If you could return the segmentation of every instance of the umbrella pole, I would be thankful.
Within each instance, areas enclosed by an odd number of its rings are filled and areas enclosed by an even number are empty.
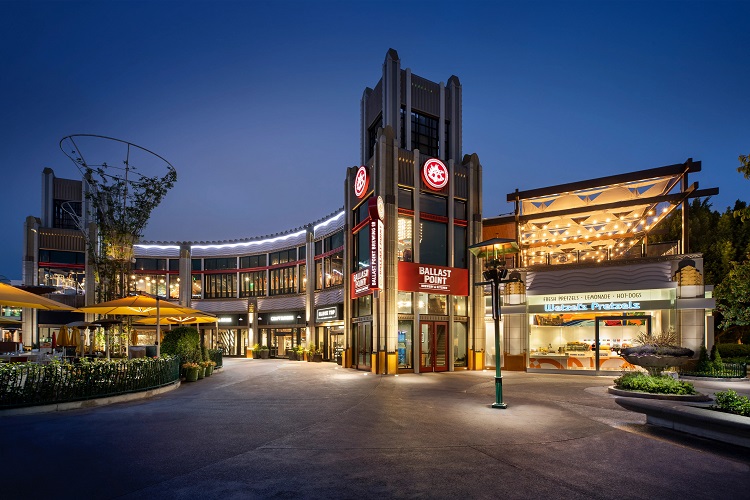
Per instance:
[[[157,295],[156,302],[156,309],[157,313],[156,318],[156,338],[157,358],[161,357],[160,356],[160,308],[159,299]]]
[[[110,360],[110,356],[109,335],[109,329],[105,327],[105,345],[106,357],[108,361]]]

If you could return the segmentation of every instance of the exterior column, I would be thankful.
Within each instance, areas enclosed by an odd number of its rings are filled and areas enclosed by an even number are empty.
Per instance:
[[[306,270],[305,275],[306,282],[305,303],[306,344],[308,348],[313,344],[317,347],[319,341],[316,337],[317,332],[312,331],[315,329],[314,308],[315,276],[315,269],[314,226],[309,223],[305,228],[306,232],[305,255]]]
[[[184,242],[180,245],[179,254],[179,276],[180,280],[179,293],[179,304],[186,307],[191,307],[192,295],[192,265],[191,244]]]
[[[415,264],[420,262],[420,245],[418,232],[420,217],[420,194],[421,190],[420,157],[420,153],[418,149],[413,149],[413,174],[414,196],[413,202],[414,212],[412,227],[412,260]],[[420,314],[416,306],[418,302],[418,292],[411,292],[414,315],[412,350],[413,356],[412,364],[414,373],[419,373],[421,360],[420,357],[421,343]]]

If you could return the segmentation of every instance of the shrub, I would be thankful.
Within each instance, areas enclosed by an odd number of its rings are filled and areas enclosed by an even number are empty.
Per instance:
[[[719,343],[721,344],[716,344],[717,352],[719,352],[722,358],[747,358],[750,362],[750,345],[746,344],[726,343]]]
[[[675,356],[679,356],[692,357],[694,353],[691,349],[683,347],[651,344],[645,344],[643,345],[622,349],[622,354],[627,355],[633,355],[637,356],[646,355]]]
[[[717,406],[712,407],[722,411],[748,417],[750,417],[750,399],[749,397],[738,395],[735,391],[729,390],[728,391],[716,392],[715,397]]]
[[[615,386],[619,389],[659,394],[673,394],[684,395],[697,394],[692,383],[676,380],[669,376],[652,376],[639,372],[629,372],[614,380]]]
[[[167,332],[162,343],[161,350],[162,354],[169,354],[179,356],[182,363],[198,363],[202,361],[202,357],[199,332],[193,327],[185,326],[181,326]]]
[[[709,359],[708,353],[705,345],[702,345],[701,348],[698,362],[695,368],[695,371],[702,372],[706,372],[710,371],[711,367],[711,363]]]

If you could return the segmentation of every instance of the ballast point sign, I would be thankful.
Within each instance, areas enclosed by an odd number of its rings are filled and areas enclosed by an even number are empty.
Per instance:
[[[423,166],[421,174],[424,182],[430,189],[438,191],[443,189],[448,183],[449,175],[447,167],[438,159],[433,158],[426,161]]]
[[[369,267],[351,274],[351,290],[352,298],[356,298],[362,296],[372,293],[370,286],[370,269]]]
[[[438,294],[468,296],[468,269],[463,269],[400,261],[398,265],[398,287],[400,291],[420,292]]]
[[[366,166],[360,166],[356,174],[354,181],[354,191],[356,198],[362,198],[366,194],[369,186],[369,174],[368,170]]]

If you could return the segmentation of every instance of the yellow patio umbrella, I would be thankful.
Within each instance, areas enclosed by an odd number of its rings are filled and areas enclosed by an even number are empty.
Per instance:
[[[181,325],[186,324],[214,323],[217,321],[217,317],[206,313],[197,314],[176,316],[165,316],[160,318],[159,323],[161,325],[172,325],[177,324]],[[156,317],[145,317],[134,321],[133,323],[139,325],[156,325]]]
[[[68,333],[67,326],[61,326],[58,333],[57,338],[57,346],[66,346],[70,345],[70,339]]]
[[[147,295],[135,295],[79,308],[75,311],[104,315],[147,316],[152,316],[160,320],[161,316],[182,316],[196,314],[204,314],[200,310],[184,307],[174,303],[155,297]],[[156,336],[157,356],[160,356],[160,321],[157,321]]]
[[[73,311],[74,308],[39,295],[34,294],[0,282],[0,304],[13,307],[21,307],[50,310],[65,311]]]
[[[148,316],[156,316],[157,312],[163,316],[176,315],[174,316],[196,314],[202,314],[202,311],[181,306],[172,302],[165,300],[143,295],[135,295],[87,306],[81,307],[76,311],[81,312],[105,315]]]

